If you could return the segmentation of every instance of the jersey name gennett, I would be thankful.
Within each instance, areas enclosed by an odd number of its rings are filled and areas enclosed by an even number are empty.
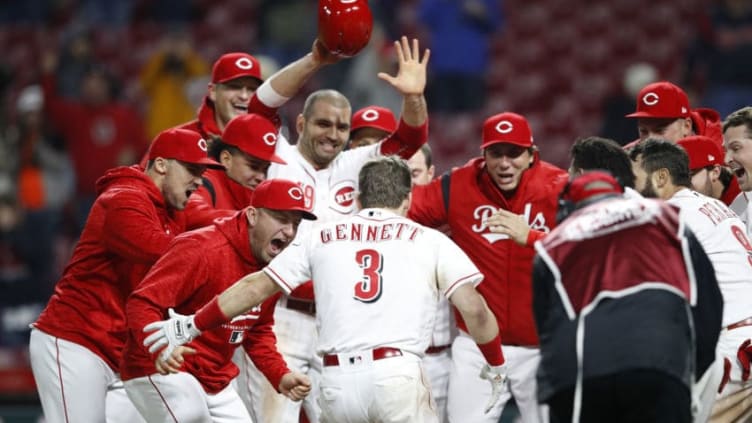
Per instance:
[[[488,232],[487,220],[493,213],[501,209],[491,205],[481,205],[474,210],[473,217],[479,222],[471,227],[474,232],[478,233],[490,243],[492,244],[497,241],[502,240],[509,239],[509,235]],[[530,227],[532,229],[549,233],[550,229],[546,224],[546,219],[542,212],[537,212],[533,218],[531,215],[533,206],[529,203],[525,203],[523,217]]]
[[[326,243],[337,241],[374,242],[396,240],[405,240],[414,241],[417,236],[424,231],[422,228],[405,223],[385,224],[376,225],[351,223],[352,224],[338,224],[331,228],[323,228],[320,233],[322,243]]]

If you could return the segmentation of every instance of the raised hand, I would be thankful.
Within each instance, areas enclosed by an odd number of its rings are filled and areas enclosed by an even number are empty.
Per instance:
[[[378,77],[390,84],[404,96],[415,95],[422,95],[425,89],[426,83],[427,66],[430,55],[430,50],[426,48],[421,59],[420,54],[419,42],[416,38],[412,40],[412,49],[409,43],[407,37],[403,36],[400,41],[395,41],[395,49],[399,66],[398,72],[396,76],[392,76],[384,72],[378,73]]]

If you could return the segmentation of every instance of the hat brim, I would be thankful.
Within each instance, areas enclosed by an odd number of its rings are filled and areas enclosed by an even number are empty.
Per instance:
[[[216,81],[212,81],[213,84],[223,84],[228,82],[234,80],[242,78],[251,78],[256,80],[261,84],[263,84],[264,80],[260,77],[255,75],[238,75],[226,78]]]
[[[225,170],[225,167],[220,163],[212,159],[207,157],[208,158],[203,158],[196,161],[185,161],[183,162],[188,163],[207,166],[207,168],[221,170]]]
[[[391,134],[395,132],[396,130],[396,126],[395,128],[391,128],[386,125],[383,125],[367,123],[368,124],[362,124],[358,126],[351,128],[351,134],[358,130],[363,129],[374,129],[386,132],[387,134]]]
[[[533,144],[532,143],[528,143],[524,144],[519,142],[508,140],[488,140],[490,141],[485,141],[481,146],[480,148],[483,149],[496,144],[509,144],[514,145],[525,148],[529,148],[533,146]]]
[[[637,112],[626,115],[624,116],[627,118],[644,118],[667,119],[678,119],[686,117],[690,116],[689,115],[685,116],[671,116],[657,115],[646,112],[642,111],[644,112]]]

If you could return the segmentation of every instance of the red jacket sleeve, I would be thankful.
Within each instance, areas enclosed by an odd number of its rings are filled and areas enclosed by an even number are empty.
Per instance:
[[[189,197],[184,213],[186,220],[186,230],[191,230],[210,225],[217,218],[232,216],[238,211],[234,210],[222,209],[217,209],[213,206],[212,201],[211,194],[205,186],[202,186]]]
[[[412,187],[412,198],[408,215],[409,218],[421,224],[429,227],[436,228],[448,223],[448,218],[446,208],[444,204],[444,196],[442,190],[442,178],[449,176],[442,176],[425,185]]]
[[[128,299],[126,305],[127,324],[138,345],[142,345],[146,335],[143,331],[143,327],[152,322],[167,319],[167,308],[179,306],[194,295],[204,281],[209,280],[208,265],[205,261],[205,256],[196,244],[185,239],[177,239],[169,254],[165,254],[152,268]],[[176,308],[177,313],[188,314],[196,310],[183,310]]]
[[[134,192],[124,192],[118,194],[111,199],[105,218],[102,233],[102,240],[109,250],[132,262],[150,265],[157,261],[167,249],[175,234],[166,232],[162,226],[154,208],[143,206],[152,202],[143,194]]]
[[[276,337],[272,329],[274,322],[273,316],[275,307],[281,293],[277,293],[265,301],[262,305],[262,313],[257,323],[253,326],[252,330],[248,332],[243,344],[244,349],[255,365],[265,376],[276,390],[278,390],[280,382],[283,376],[290,372],[282,356],[277,350]]]
[[[271,121],[277,128],[279,130],[281,126],[281,120],[278,115],[277,110],[279,109],[268,106],[261,101],[255,94],[251,99],[248,109],[248,113],[253,113],[261,115],[265,117]]]
[[[428,121],[418,127],[414,127],[409,125],[402,120],[400,120],[397,130],[384,140],[379,148],[382,155],[397,155],[406,160],[412,157],[428,139]]]
[[[536,241],[543,239],[546,235],[548,233],[534,229],[530,229],[526,242],[526,246],[531,247],[535,244]]]

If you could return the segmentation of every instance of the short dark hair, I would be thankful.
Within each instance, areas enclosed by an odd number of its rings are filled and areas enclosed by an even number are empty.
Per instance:
[[[623,186],[627,187],[634,188],[634,174],[632,170],[630,158],[626,151],[615,141],[611,139],[592,136],[583,138],[577,139],[570,149],[570,155],[572,159],[572,166],[576,169],[586,170],[584,171],[599,169],[606,170],[614,176]]]
[[[685,150],[681,147],[667,140],[661,139],[649,138],[637,144],[630,153],[630,157],[634,160],[641,155],[642,157],[642,168],[649,174],[651,174],[659,169],[663,168],[667,169],[670,175],[672,183],[677,186],[690,187],[691,185],[689,165],[689,158]]]
[[[395,156],[387,156],[372,159],[365,163],[359,173],[359,192],[358,197],[362,208],[398,208],[408,196],[411,190],[411,172],[405,161]]]
[[[242,152],[239,148],[233,145],[225,143],[219,138],[215,138],[210,145],[208,151],[208,156],[212,158],[217,161],[220,161],[220,155],[222,151],[226,150],[233,156],[237,154]]]
[[[724,133],[728,128],[733,127],[744,125],[746,128],[747,133],[752,134],[752,106],[748,106],[737,110],[728,115],[723,122],[722,129]]]
[[[426,168],[430,168],[432,164],[432,150],[428,143],[424,143],[421,147],[420,150],[423,154],[425,158],[425,160]]]

